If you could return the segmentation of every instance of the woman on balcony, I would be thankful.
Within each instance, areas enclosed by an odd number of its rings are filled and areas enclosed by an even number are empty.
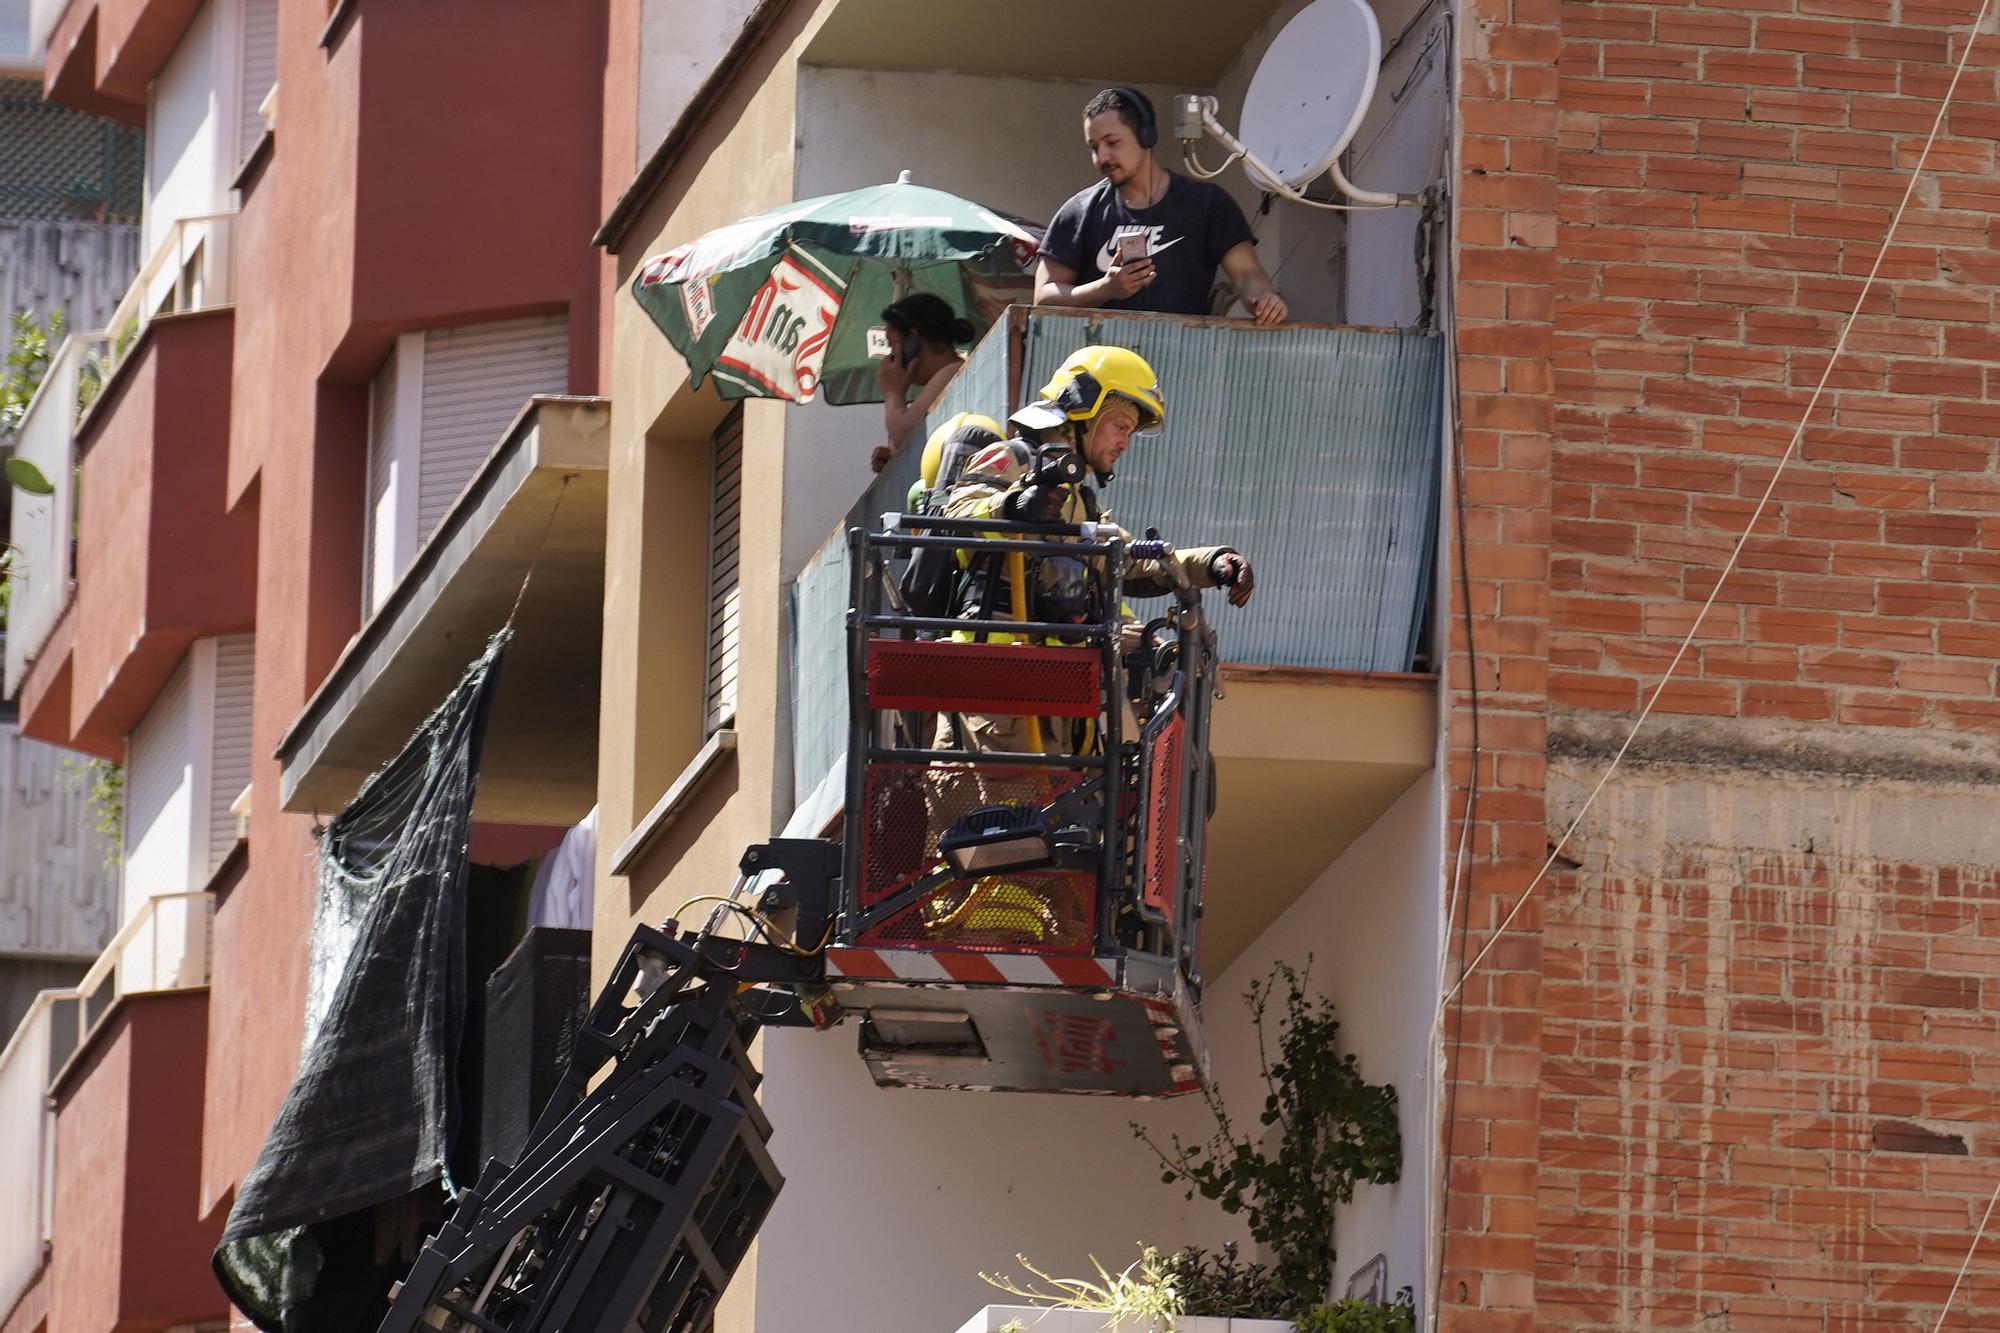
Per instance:
[[[885,308],[881,314],[889,336],[889,352],[878,366],[878,381],[884,393],[884,417],[887,440],[871,454],[871,468],[879,473],[923,425],[930,410],[965,361],[958,347],[974,341],[974,326],[956,314],[942,298],[928,293],[915,293]]]

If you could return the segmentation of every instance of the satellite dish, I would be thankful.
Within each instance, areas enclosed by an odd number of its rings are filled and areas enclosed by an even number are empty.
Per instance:
[[[1314,0],[1289,21],[1271,43],[1250,82],[1241,113],[1240,140],[1250,152],[1245,164],[1255,176],[1259,165],[1267,166],[1279,179],[1264,182],[1288,193],[1336,167],[1338,157],[1355,135],[1373,98],[1381,55],[1380,27],[1366,0]]]

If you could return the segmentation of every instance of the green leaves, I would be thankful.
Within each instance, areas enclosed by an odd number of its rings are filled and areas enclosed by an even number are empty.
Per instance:
[[[1332,1209],[1351,1200],[1357,1182],[1392,1183],[1400,1177],[1401,1151],[1397,1096],[1393,1086],[1367,1084],[1355,1057],[1338,1052],[1339,1027],[1330,998],[1308,989],[1306,971],[1279,964],[1267,978],[1253,983],[1245,996],[1257,1028],[1260,1065],[1268,1088],[1257,1120],[1264,1131],[1255,1137],[1238,1137],[1215,1087],[1203,1090],[1217,1127],[1205,1142],[1188,1144],[1175,1135],[1164,1150],[1135,1125],[1133,1130],[1161,1158],[1165,1183],[1183,1182],[1230,1213],[1246,1215],[1252,1237],[1275,1257],[1268,1284],[1281,1304],[1255,1313],[1294,1319],[1319,1306],[1331,1288],[1335,1269]],[[1276,1034],[1277,1060],[1269,1060],[1265,1018],[1275,1000],[1281,1011]]]
[[[8,346],[4,361],[4,374],[0,374],[0,433],[9,433],[17,429],[46,372],[55,347],[60,344],[63,327],[63,314],[59,309],[48,318],[46,325],[38,323],[32,311],[22,310],[11,313]]]
[[[29,494],[39,496],[49,496],[54,494],[54,488],[39,468],[27,460],[19,457],[8,457],[5,462],[5,474],[9,483],[15,487]]]

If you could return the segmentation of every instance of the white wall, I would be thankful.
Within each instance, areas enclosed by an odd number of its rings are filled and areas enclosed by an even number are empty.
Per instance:
[[[1421,309],[1414,249],[1419,209],[1339,214],[1281,200],[1257,225],[1261,257],[1298,320],[1376,326],[1407,326],[1416,323]],[[1443,0],[1372,0],[1386,53],[1414,19],[1416,25],[1380,71],[1371,108],[1349,147],[1344,168],[1356,186],[1383,191],[1415,194],[1439,176],[1446,113],[1443,47],[1426,48],[1431,29],[1444,27]],[[1233,128],[1238,124],[1243,93],[1270,43],[1307,0],[1289,0],[1272,15],[1216,84],[1220,120]],[[1233,168],[1221,180],[1248,210],[1256,209],[1258,194],[1241,170]],[[1212,167],[1222,158],[1212,142],[1202,147],[1203,160]],[[1325,178],[1307,188],[1316,197],[1334,197]],[[1170,149],[1169,161],[1178,162],[1178,149]]]
[[[1010,1269],[1018,1251],[1057,1275],[1089,1275],[1092,1254],[1116,1271],[1136,1256],[1139,1241],[1167,1249],[1248,1240],[1240,1224],[1206,1201],[1185,1202],[1127,1126],[1138,1119],[1157,1135],[1205,1137],[1210,1125],[1199,1099],[1144,1103],[1096,1098],[881,1090],[873,1086],[846,1027],[828,1034],[773,1030],[764,1037],[762,1101],[777,1129],[772,1148],[789,1183],[760,1238],[755,1280],[757,1327],[833,1333],[924,1333],[954,1329],[978,1307],[1002,1299],[976,1277],[980,1270]],[[1358,1056],[1364,1078],[1397,1087],[1405,1149],[1403,1180],[1395,1186],[1362,1186],[1336,1222],[1339,1285],[1378,1253],[1388,1255],[1390,1288],[1423,1287],[1430,1091],[1427,1042],[1435,998],[1442,833],[1437,783],[1427,775],[1375,823],[1207,991],[1203,1013],[1217,1081],[1240,1126],[1253,1123],[1261,1098],[1254,1030],[1240,995],[1278,961],[1301,965],[1313,954],[1312,978],[1337,1003],[1344,1049]]]
[[[645,0],[641,16],[636,148],[637,160],[626,167],[631,171],[648,158],[679,118],[688,103],[731,44],[756,0]]]
[[[1432,1083],[1428,1043],[1438,990],[1437,961],[1442,915],[1442,829],[1440,788],[1434,771],[1415,784],[1208,988],[1204,1018],[1214,1055],[1216,1080],[1226,1090],[1258,1091],[1253,1028],[1236,997],[1280,961],[1299,966],[1313,954],[1311,977],[1336,1005],[1343,1051],[1356,1055],[1364,1079],[1397,1088],[1404,1151],[1402,1180],[1394,1186],[1360,1185],[1353,1203],[1336,1213],[1337,1291],[1376,1254],[1387,1254],[1390,1293],[1406,1285],[1422,1294]],[[1243,1119],[1256,1109],[1255,1098],[1230,1098]]]
[[[1138,1241],[1173,1249],[1184,1243],[1218,1244],[1237,1235],[1226,1218],[1161,1183],[1155,1161],[1127,1128],[1135,1117],[1166,1131],[1201,1132],[1200,1106],[1186,1101],[1140,1104],[1121,1099],[878,1089],[855,1050],[855,1032],[846,1026],[829,1033],[767,1031],[760,1057],[766,1076],[760,1097],[776,1128],[772,1149],[788,1183],[758,1241],[755,1287],[756,1328],[834,1333],[949,1333],[981,1306],[1007,1299],[978,1279],[979,1270],[1019,1273],[1013,1259],[1018,1252],[1059,1275],[1089,1275],[1092,1254],[1115,1271],[1138,1256]]]
[[[196,823],[194,809],[196,796],[194,723],[195,667],[191,656],[184,660],[129,738],[125,779],[123,920],[131,920],[149,897],[201,887],[189,882]]]
[[[178,219],[227,211],[236,157],[237,67],[241,0],[210,0],[199,9],[152,88],[147,120],[143,250],[148,257],[158,249]]]
[[[251,756],[250,702],[254,668],[254,637],[246,633],[198,639],[128,740],[124,844],[124,918],[129,920],[150,896],[201,890],[233,844],[235,824],[228,808],[248,782]]]

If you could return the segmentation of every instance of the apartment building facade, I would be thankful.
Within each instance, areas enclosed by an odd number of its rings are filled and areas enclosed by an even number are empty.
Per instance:
[[[1451,713],[1455,784],[1477,772],[1469,894],[1474,949],[1513,906],[1571,823],[1582,821],[1447,1025],[1457,1063],[1443,1300],[1467,1328],[1783,1327],[1974,1328],[1993,1323],[1993,1259],[1975,1244],[1993,1188],[1991,834],[1969,813],[1991,794],[1994,434],[1990,417],[1992,57],[1977,5],[1561,5],[1515,0],[1469,12],[1463,33],[1457,318],[1472,641],[1455,639]],[[1640,709],[1691,632],[1690,648],[1623,762],[1604,780]],[[1706,617],[1695,620],[1766,489],[1772,498]],[[1475,770],[1470,693],[1482,703]],[[1840,362],[1827,362],[1858,305]]]
[[[557,546],[522,617],[588,612],[553,656],[567,666],[553,702],[536,696],[526,671],[500,716],[591,716],[601,555],[586,496],[569,508],[584,537],[550,525],[542,487],[602,476],[590,435],[597,373],[596,188],[604,21],[597,6],[309,4],[240,0],[103,5],[34,5],[49,100],[146,127],[142,266],[102,327],[73,329],[30,420],[56,493],[14,530],[41,578],[15,584],[7,682],[28,736],[125,765],[123,927],[82,983],[74,1048],[33,1097],[26,1176],[45,1200],[30,1232],[8,1235],[8,1328],[184,1327],[232,1319],[208,1256],[299,1064],[314,909],[315,815],[335,813],[435,704],[430,661],[474,645],[443,669],[447,684],[505,618],[508,602],[450,600],[509,577],[508,600],[542,540]],[[510,863],[542,851],[590,807],[561,778],[595,768],[591,732],[572,727],[532,758],[497,725],[493,758],[530,776],[496,781],[471,854]],[[311,783],[280,760],[281,743],[300,725],[313,745]],[[401,651],[404,675],[368,655],[386,637]],[[506,505],[534,497],[533,529]]]

